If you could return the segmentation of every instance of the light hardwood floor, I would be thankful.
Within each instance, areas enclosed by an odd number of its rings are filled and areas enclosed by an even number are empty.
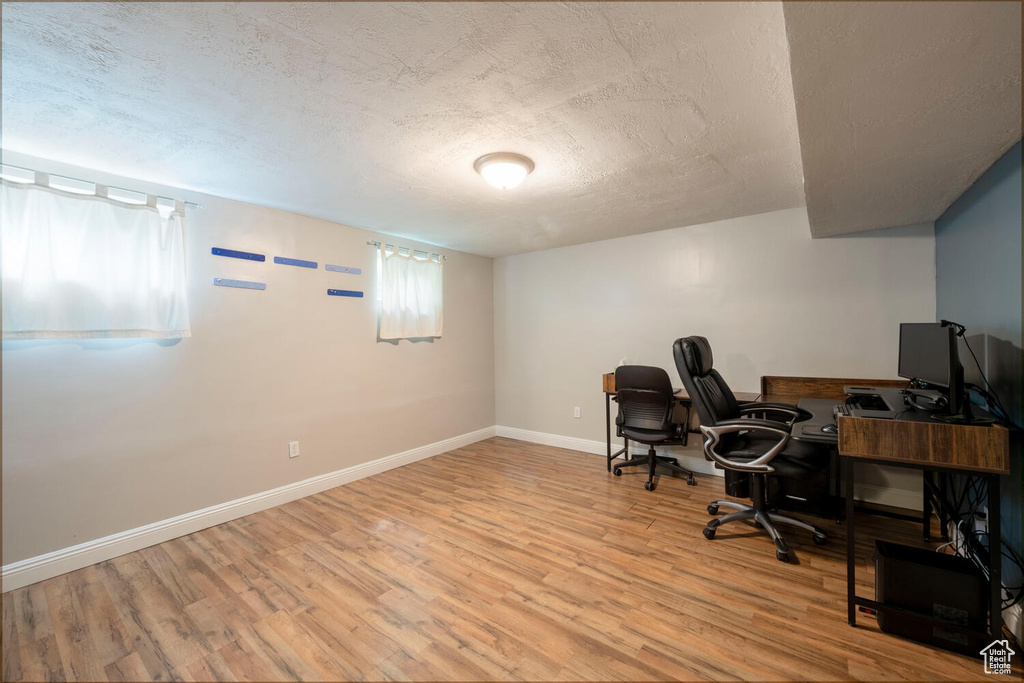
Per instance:
[[[700,477],[695,488],[666,475],[655,492],[644,491],[641,474],[609,475],[600,457],[496,437],[489,440],[8,593],[3,595],[3,680],[491,680],[504,679],[559,680],[751,679],[762,680],[957,680],[985,678],[981,662],[846,624],[843,528],[827,523],[830,545],[819,548],[800,530],[788,533],[797,564],[778,563],[770,539],[752,529],[722,527],[714,541],[702,538],[707,503],[723,493],[720,478]],[[863,540],[883,526],[889,538],[916,541],[920,531],[910,523],[865,517]],[[871,595],[870,546],[860,549],[862,594]]]

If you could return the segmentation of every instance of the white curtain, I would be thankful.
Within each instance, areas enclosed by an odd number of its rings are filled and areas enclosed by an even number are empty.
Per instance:
[[[381,292],[380,339],[390,339],[440,337],[442,333],[443,268],[440,262],[415,258],[412,254],[405,256],[396,251],[381,254]]]
[[[115,337],[173,338],[190,336],[187,305],[182,215],[153,207],[128,205],[93,196],[79,196],[39,186],[3,182],[0,209],[0,248],[2,252],[2,339],[69,339]]]

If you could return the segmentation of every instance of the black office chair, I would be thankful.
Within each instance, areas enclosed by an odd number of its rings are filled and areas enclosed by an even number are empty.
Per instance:
[[[649,446],[648,455],[633,458],[615,466],[613,472],[615,476],[621,476],[621,467],[648,465],[649,478],[644,487],[650,491],[656,487],[655,476],[658,464],[686,475],[688,485],[695,485],[693,473],[678,465],[678,459],[656,455],[655,445],[682,444],[687,424],[676,424],[672,421],[675,398],[668,373],[663,368],[643,366],[621,366],[615,371],[616,399],[619,407],[616,419],[617,435]]]
[[[703,532],[706,538],[713,539],[717,528],[726,523],[751,520],[766,531],[775,543],[779,561],[788,561],[789,546],[776,528],[776,524],[785,524],[812,531],[814,544],[822,545],[828,541],[825,532],[817,526],[793,517],[770,511],[767,500],[768,476],[775,475],[790,477],[810,476],[828,466],[829,454],[827,448],[817,444],[789,440],[792,423],[808,418],[809,414],[790,404],[778,403],[752,403],[740,404],[713,365],[712,353],[706,337],[692,336],[676,340],[673,347],[674,359],[685,387],[698,413],[701,431],[705,435],[704,450],[706,457],[728,472],[749,476],[752,505],[726,500],[715,501],[707,507],[709,514],[716,515],[721,507],[732,508],[738,511],[709,521]]]

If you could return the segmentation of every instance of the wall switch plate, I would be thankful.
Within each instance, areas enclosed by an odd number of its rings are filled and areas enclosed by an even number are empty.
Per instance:
[[[577,406],[578,407],[574,407],[574,418],[578,418],[577,419],[581,418],[581,408]]]
[[[293,458],[298,457],[300,453],[298,441],[290,441],[289,444],[289,458]]]

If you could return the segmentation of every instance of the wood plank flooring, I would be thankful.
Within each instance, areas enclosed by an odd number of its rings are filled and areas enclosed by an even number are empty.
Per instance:
[[[642,474],[609,475],[600,457],[506,439],[495,438],[2,595],[3,680],[664,680],[960,680],[985,678],[981,662],[882,634],[873,627],[852,629],[846,624],[843,528],[826,522],[830,544],[819,548],[799,529],[787,535],[797,563],[778,563],[769,537],[743,526],[723,527],[713,542],[702,538],[707,503],[723,494],[720,478],[700,477],[695,488],[666,475],[655,492],[644,491]],[[915,524],[865,517],[863,540],[883,526],[887,537],[913,543],[920,535]],[[859,554],[863,595],[872,594],[871,548],[865,543]]]

